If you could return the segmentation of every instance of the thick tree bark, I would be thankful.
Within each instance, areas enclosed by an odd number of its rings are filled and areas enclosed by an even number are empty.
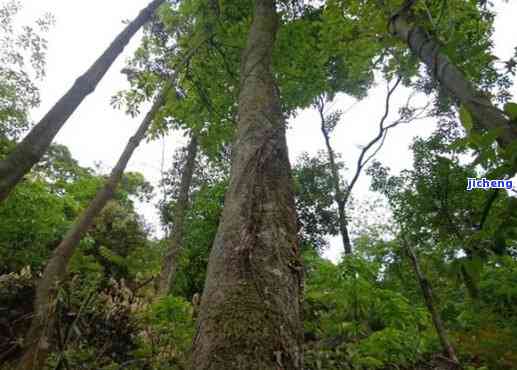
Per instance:
[[[352,255],[352,247],[349,234],[345,208],[346,208],[347,198],[343,192],[340,185],[340,177],[335,159],[335,154],[331,145],[329,133],[325,123],[326,121],[323,109],[324,107],[322,103],[318,107],[321,123],[321,130],[324,137],[332,173],[332,180],[335,194],[334,198],[338,208],[338,217],[340,233],[342,237],[343,246],[345,255]]]
[[[24,344],[25,350],[23,357],[19,365],[19,370],[31,370],[43,368],[50,349],[50,344],[55,321],[54,316],[55,303],[58,284],[64,279],[67,271],[68,263],[81,239],[91,226],[95,218],[102,210],[106,204],[113,196],[117,186],[133,153],[145,136],[148,129],[152,122],[156,112],[164,105],[168,89],[164,89],[162,93],[158,96],[153,106],[144,119],[135,134],[129,141],[118,161],[102,189],[100,189],[85,211],[81,214],[53,253],[36,288],[36,295],[34,305],[34,316]]]
[[[418,259],[412,248],[406,243],[405,247],[411,261],[415,273],[419,282],[426,305],[430,313],[438,336],[443,349],[449,360],[456,364],[459,364],[459,362],[454,349],[448,338],[448,335],[440,315],[436,308],[434,301],[431,285],[421,270]]]
[[[182,173],[178,198],[175,207],[173,221],[172,235],[167,253],[164,259],[158,283],[158,295],[163,296],[167,295],[173,285],[177,268],[177,259],[182,248],[185,220],[185,216],[188,206],[188,197],[195,167],[198,145],[196,136],[192,135],[190,142],[187,148],[187,154],[185,164]]]
[[[272,55],[278,22],[274,0],[256,0],[254,17],[241,63],[241,88],[239,102],[238,126],[230,181],[222,217],[210,257],[205,288],[203,293],[193,351],[193,369],[200,370],[210,369],[283,370],[301,369],[303,365],[302,352],[303,333],[301,318],[301,304],[303,273],[299,252],[292,180],[285,135],[285,122],[280,105],[280,99],[271,70]]]
[[[501,129],[501,133],[497,142],[503,147],[509,146],[517,137],[517,126],[511,125],[509,119],[503,112],[493,105],[489,99],[478,91],[455,65],[451,63],[447,56],[441,51],[438,43],[434,40],[421,28],[410,24],[404,12],[400,12],[390,21],[390,30],[409,46],[411,50],[428,68],[435,78],[463,104],[473,116],[476,129],[481,130]]]
[[[140,13],[136,19],[127,25],[107,49],[85,74],[78,78],[70,89],[50,110],[42,119],[16,147],[6,159],[0,162],[0,202],[6,199],[9,193],[23,177],[42,157],[61,128],[86,97],[93,92],[100,81],[134,35],[151,17],[165,0],[154,0],[144,9]]]

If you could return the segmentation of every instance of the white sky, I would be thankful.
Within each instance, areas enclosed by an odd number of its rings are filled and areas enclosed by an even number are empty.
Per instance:
[[[47,77],[41,84],[42,105],[31,114],[36,122],[48,110],[105,49],[113,39],[124,27],[123,20],[132,19],[150,0],[91,0],[87,1],[69,0],[22,0],[23,10],[21,14],[22,22],[30,21],[48,11],[54,14],[57,23],[48,36],[49,43]],[[135,37],[101,82],[96,91],[85,100],[58,135],[56,141],[69,147],[74,157],[85,167],[101,161],[106,172],[116,162],[122,150],[140,122],[141,118],[133,119],[122,112],[112,109],[109,103],[112,94],[127,87],[125,76],[121,75],[120,71],[139,43],[140,37]],[[350,168],[354,168],[360,150],[358,146],[366,144],[375,134],[384,108],[385,85],[381,82],[378,87],[371,90],[367,98],[357,104],[346,114],[334,133],[332,141],[334,148]],[[412,160],[408,147],[414,136],[431,134],[435,125],[428,121],[418,121],[408,126],[398,127],[392,131],[377,158],[396,171],[410,167]],[[147,179],[156,185],[160,178],[162,151],[165,150],[166,168],[174,150],[185,143],[181,133],[174,132],[164,140],[142,144],[129,164],[129,170],[142,172]],[[307,110],[302,112],[292,122],[287,136],[292,163],[303,150],[313,154],[325,148],[319,128],[319,118],[315,111]],[[517,5],[515,1],[508,4],[496,0],[498,12],[496,20],[495,53],[502,61],[510,58],[517,43],[515,36],[515,16],[517,12]],[[360,201],[372,196],[366,176],[362,176],[354,189],[354,197]],[[153,204],[139,206],[146,219],[159,229],[157,212]],[[333,238],[326,256],[334,260],[338,260],[342,248],[339,238]],[[344,97],[336,100],[335,108],[344,110],[354,104],[352,99]],[[400,105],[404,102],[408,92],[399,89],[394,102]],[[350,172],[344,172],[345,179],[350,179]],[[396,112],[398,108],[394,106],[391,112]]]

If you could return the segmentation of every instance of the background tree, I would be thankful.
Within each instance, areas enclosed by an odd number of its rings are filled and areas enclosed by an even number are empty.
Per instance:
[[[53,314],[53,309],[56,292],[56,286],[65,278],[70,260],[80,242],[82,237],[89,229],[98,215],[113,196],[133,153],[145,136],[156,113],[163,105],[169,90],[166,87],[161,95],[157,97],[151,109],[145,117],[134,135],[129,141],[110,175],[83,212],[78,217],[74,223],[64,236],[62,240],[53,252],[43,272],[41,280],[37,284],[34,306],[34,315],[25,343],[26,350],[18,368],[27,370],[44,366],[50,347],[50,342],[55,321]]]
[[[154,0],[142,11],[136,19],[128,24],[96,62],[92,65],[88,71],[77,80],[71,88],[9,154],[6,158],[0,161],[0,201],[3,201],[22,178],[42,157],[61,128],[88,94],[92,93],[109,68],[120,54],[136,32],[149,20],[158,8],[166,0]]]
[[[189,203],[189,194],[195,167],[198,143],[197,138],[194,133],[187,147],[187,151],[185,163],[182,172],[179,193],[174,209],[173,223],[172,228],[172,237],[170,241],[168,251],[164,259],[158,283],[158,294],[163,295],[167,294],[174,282],[178,264],[178,260],[183,244],[185,217]]]

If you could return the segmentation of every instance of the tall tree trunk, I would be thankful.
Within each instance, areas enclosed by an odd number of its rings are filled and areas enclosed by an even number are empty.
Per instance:
[[[174,211],[172,236],[167,253],[164,259],[158,283],[158,295],[163,296],[167,295],[171,288],[174,281],[177,268],[177,259],[182,248],[185,220],[185,216],[188,206],[188,198],[195,167],[198,145],[196,136],[193,134],[187,149],[187,154],[185,163],[183,168],[180,185],[179,194]]]
[[[335,154],[331,145],[330,140],[329,131],[326,124],[326,119],[324,113],[324,105],[322,100],[318,106],[318,110],[320,115],[321,125],[321,130],[324,137],[331,169],[333,186],[334,186],[335,197],[335,201],[338,207],[338,217],[340,233],[342,237],[343,246],[345,255],[352,255],[352,248],[349,234],[345,208],[346,208],[347,198],[343,192],[340,185],[340,177],[337,165],[335,159]]]
[[[297,229],[291,172],[285,135],[285,120],[281,111],[279,94],[271,71],[272,55],[278,23],[274,0],[255,0],[254,17],[241,63],[241,83],[237,132],[229,188],[227,192],[222,217],[210,256],[206,282],[202,298],[197,330],[193,348],[193,369],[200,370],[208,369],[285,370],[301,369],[303,365],[302,350],[303,335],[301,317],[301,305],[303,273],[296,233]]]
[[[475,89],[475,87],[468,81],[464,75],[448,58],[440,49],[439,44],[434,40],[421,28],[417,26],[412,26],[404,12],[400,12],[390,21],[390,30],[409,46],[412,51],[428,68],[435,78],[455,96],[468,110],[473,115],[475,128],[483,130],[501,129],[501,134],[497,142],[503,147],[509,146],[517,137],[517,126],[510,125],[509,118],[500,110],[491,103],[490,99]]]
[[[32,166],[40,160],[61,128],[86,97],[93,92],[100,81],[134,35],[151,17],[157,9],[166,0],[154,0],[144,9],[140,13],[137,18],[133,21],[121,32],[107,49],[85,74],[78,78],[70,89],[50,110],[42,119],[16,147],[5,160],[0,161],[0,202],[6,199],[9,193],[23,177],[27,173],[31,170]]]
[[[65,277],[69,261],[81,239],[91,226],[95,218],[102,210],[106,204],[113,196],[116,188],[133,153],[145,136],[147,131],[160,107],[164,105],[168,89],[164,89],[162,93],[158,96],[153,106],[144,119],[133,137],[131,137],[117,163],[103,187],[98,192],[87,208],[78,218],[54,252],[50,259],[36,288],[36,295],[34,303],[34,316],[26,338],[24,354],[19,366],[19,370],[31,370],[43,368],[50,349],[50,344],[55,320],[54,313],[56,296],[58,285]]]
[[[411,246],[407,243],[405,243],[405,248],[409,256],[415,273],[419,282],[426,305],[430,313],[438,336],[443,349],[450,361],[456,364],[459,364],[455,351],[448,338],[448,335],[440,315],[436,308],[434,301],[431,285],[421,270],[419,262],[417,257]]]

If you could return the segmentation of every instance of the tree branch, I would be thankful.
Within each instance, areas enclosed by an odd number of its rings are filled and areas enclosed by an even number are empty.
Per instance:
[[[367,144],[363,149],[357,161],[357,165],[355,173],[352,179],[347,188],[345,195],[345,202],[349,199],[351,192],[357,181],[363,168],[368,162],[372,157],[371,155],[365,162],[364,158],[367,154],[371,147],[381,140],[385,134],[386,130],[387,130],[384,126],[386,120],[389,114],[390,108],[390,104],[392,96],[396,89],[399,85],[402,79],[403,78],[399,75],[394,85],[390,89],[388,81],[387,88],[387,93],[385,103],[385,110],[383,115],[379,123],[379,131],[376,137]]]
[[[492,207],[500,192],[499,189],[495,189],[489,197],[485,205],[482,213],[481,220],[479,226],[479,230],[482,230],[488,218],[488,216]]]

